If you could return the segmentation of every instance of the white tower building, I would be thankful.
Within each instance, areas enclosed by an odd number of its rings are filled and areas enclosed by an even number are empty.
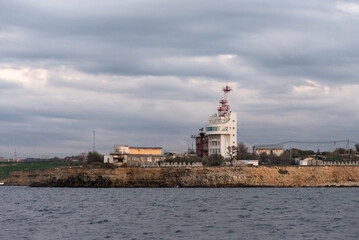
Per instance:
[[[216,154],[216,153],[221,155],[225,158],[230,158],[229,148],[237,146],[237,114],[230,111],[230,107],[228,101],[228,97],[229,93],[232,89],[228,86],[223,88],[224,95],[220,103],[217,113],[209,117],[209,121],[206,127],[206,134],[208,137],[208,155]]]

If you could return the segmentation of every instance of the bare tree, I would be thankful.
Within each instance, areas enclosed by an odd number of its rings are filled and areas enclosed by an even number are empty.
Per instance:
[[[230,159],[231,164],[235,158],[236,158],[238,149],[237,148],[236,146],[230,146],[227,148],[227,152],[230,157],[229,157]]]

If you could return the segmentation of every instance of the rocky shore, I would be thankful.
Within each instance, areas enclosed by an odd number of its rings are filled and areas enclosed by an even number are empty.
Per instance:
[[[346,166],[300,167],[296,166],[280,167],[261,167],[216,167],[176,168],[133,168],[99,169],[64,168],[30,171],[12,172],[3,185],[12,186],[53,187],[333,187],[359,187],[359,167],[355,166]]]

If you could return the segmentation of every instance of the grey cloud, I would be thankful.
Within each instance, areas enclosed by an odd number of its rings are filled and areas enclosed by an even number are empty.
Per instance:
[[[311,138],[349,135],[355,137],[358,130],[355,124],[359,116],[351,113],[356,96],[347,107],[342,105],[346,98],[338,94],[334,100],[315,91],[309,96],[292,95],[293,86],[305,85],[304,79],[313,80],[323,87],[328,86],[335,89],[349,85],[358,84],[358,65],[359,54],[357,46],[358,33],[357,29],[358,17],[335,9],[335,2],[319,1],[232,1],[105,1],[74,1],[70,4],[64,1],[0,1],[0,63],[15,66],[27,66],[47,70],[47,83],[37,89],[28,89],[25,85],[0,79],[1,120],[11,131],[3,127],[5,137],[15,136],[13,145],[23,132],[24,136],[16,144],[29,145],[31,141],[40,144],[43,139],[50,143],[52,138],[58,146],[70,146],[69,141],[73,139],[78,141],[79,151],[90,137],[83,133],[95,128],[108,135],[113,131],[115,135],[99,144],[105,149],[116,141],[127,141],[145,145],[151,143],[151,136],[156,135],[157,142],[177,151],[184,149],[179,142],[191,141],[188,136],[206,123],[207,118],[214,110],[221,93],[216,94],[213,89],[214,84],[237,83],[243,91],[255,91],[256,95],[240,99],[241,92],[232,92],[232,109],[240,112],[241,131],[255,142],[274,142],[289,138]],[[311,118],[319,124],[311,125],[304,121],[304,115]],[[236,57],[225,61],[218,56],[228,54]],[[202,86],[191,84],[193,79],[202,81]],[[66,75],[60,69],[73,69]],[[342,115],[348,115],[345,120],[339,121]],[[168,144],[175,139],[180,139],[178,143]],[[341,122],[339,128],[334,122]]]
[[[21,88],[21,85],[16,83],[7,81],[6,79],[1,79],[0,77],[0,92],[4,92],[4,91],[17,89]]]

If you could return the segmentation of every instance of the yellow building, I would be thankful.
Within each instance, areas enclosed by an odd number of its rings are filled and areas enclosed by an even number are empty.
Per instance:
[[[255,145],[253,148],[253,152],[258,155],[260,155],[264,153],[267,155],[269,155],[273,154],[277,156],[279,156],[284,153],[284,150],[282,145]]]
[[[134,155],[161,155],[162,153],[162,148],[160,147],[129,147],[129,154]]]
[[[128,166],[139,166],[148,163],[156,163],[162,161],[166,158],[162,153],[162,147],[131,147],[124,145],[114,145],[114,152],[104,157],[104,163],[113,163],[119,166],[125,164]]]

